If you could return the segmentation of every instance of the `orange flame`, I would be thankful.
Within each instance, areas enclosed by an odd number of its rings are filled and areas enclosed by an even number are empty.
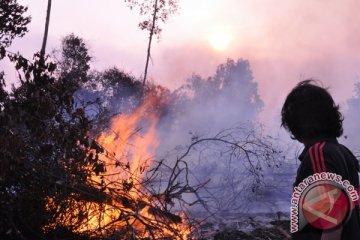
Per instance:
[[[109,186],[103,191],[109,195],[113,195],[113,191],[119,190],[122,192],[115,199],[111,199],[108,203],[102,205],[92,202],[84,202],[88,209],[88,218],[85,225],[83,224],[74,232],[91,234],[95,232],[102,234],[106,234],[115,229],[118,231],[125,229],[131,224],[131,228],[137,230],[137,236],[144,237],[162,238],[167,236],[171,236],[175,239],[187,239],[189,232],[188,225],[184,220],[184,216],[181,214],[182,222],[161,221],[157,215],[156,204],[153,196],[147,190],[142,188],[141,182],[144,178],[148,169],[151,165],[155,151],[159,144],[156,128],[159,120],[159,110],[165,104],[161,97],[159,97],[154,94],[149,94],[143,99],[143,104],[136,109],[133,113],[128,115],[122,114],[112,119],[111,130],[103,133],[98,137],[97,142],[105,148],[106,154],[100,156],[100,160],[105,161],[106,172],[97,176],[92,176],[89,183],[94,186]],[[149,225],[162,229],[161,234],[153,233]],[[73,222],[66,222],[65,225],[73,224]],[[51,198],[49,200],[49,207],[52,203]],[[77,214],[74,209],[71,214]],[[123,218],[127,219],[123,221],[117,221]],[[144,126],[140,130],[139,126]]]
[[[106,150],[111,155],[116,159],[115,165],[111,160],[111,158],[106,157],[102,159],[106,162],[107,168],[107,172],[115,174],[107,178],[107,181],[117,182],[130,179],[134,176],[138,179],[143,179],[146,167],[151,165],[152,161],[152,158],[159,143],[156,132],[156,127],[159,117],[157,112],[151,109],[159,103],[158,98],[149,96],[144,99],[144,103],[140,106],[130,115],[120,115],[112,120],[111,132],[107,133],[103,133],[99,136],[98,141]],[[129,171],[116,174],[119,170],[117,167],[118,164],[126,165]],[[146,129],[138,129],[143,124],[147,124]],[[100,181],[95,176],[93,180]]]

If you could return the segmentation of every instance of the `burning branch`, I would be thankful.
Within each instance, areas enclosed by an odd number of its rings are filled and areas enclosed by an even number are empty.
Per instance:
[[[93,162],[90,176],[87,180],[87,185],[75,185],[72,196],[59,202],[56,198],[47,198],[48,212],[57,216],[55,224],[49,224],[44,231],[50,231],[54,229],[65,228],[82,236],[98,239],[187,239],[194,228],[200,222],[190,215],[189,209],[199,205],[213,215],[232,205],[237,207],[237,202],[243,193],[238,191],[239,184],[247,185],[249,180],[253,179],[252,187],[255,192],[262,180],[262,170],[264,164],[276,164],[277,152],[268,140],[259,136],[247,126],[225,129],[212,137],[200,138],[194,135],[191,142],[173,162],[164,160],[154,161],[155,150],[158,145],[157,132],[157,123],[160,118],[160,110],[165,102],[155,94],[149,94],[135,111],[128,115],[123,114],[113,118],[111,129],[101,134],[96,141],[91,143],[92,151],[88,153],[87,161]],[[193,154],[197,152],[204,152],[215,149],[214,146],[218,147],[218,156],[216,160],[219,165],[237,160],[244,168],[249,175],[242,176],[242,181],[237,183],[232,180],[226,187],[231,189],[232,195],[227,197],[226,201],[221,201],[207,184],[212,184],[211,179],[199,179],[192,171],[194,164]]]

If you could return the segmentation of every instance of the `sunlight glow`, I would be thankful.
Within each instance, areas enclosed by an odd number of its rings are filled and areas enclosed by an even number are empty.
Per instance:
[[[208,36],[207,39],[212,48],[217,51],[222,52],[228,49],[230,44],[232,40],[232,36],[229,30],[221,28],[216,28],[218,29],[213,29]]]

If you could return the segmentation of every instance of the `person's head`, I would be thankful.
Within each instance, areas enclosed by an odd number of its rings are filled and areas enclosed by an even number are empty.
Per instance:
[[[332,97],[326,89],[315,84],[314,80],[306,80],[299,83],[289,94],[286,99],[281,111],[281,126],[282,126],[291,133],[293,139],[295,139],[301,142],[305,142],[308,140],[321,137],[336,138],[341,136],[343,132],[342,124],[343,120],[343,116],[339,111],[339,106],[336,105]]]

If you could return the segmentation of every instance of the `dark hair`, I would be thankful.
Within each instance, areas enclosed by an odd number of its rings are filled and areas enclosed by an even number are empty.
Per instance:
[[[299,140],[314,139],[312,138],[327,137],[335,138],[341,136],[343,132],[342,124],[343,120],[343,116],[339,111],[339,107],[334,101],[328,90],[314,84],[314,80],[306,80],[297,84],[297,85],[289,94],[286,99],[281,111],[282,121],[281,125],[291,133],[293,138]]]

